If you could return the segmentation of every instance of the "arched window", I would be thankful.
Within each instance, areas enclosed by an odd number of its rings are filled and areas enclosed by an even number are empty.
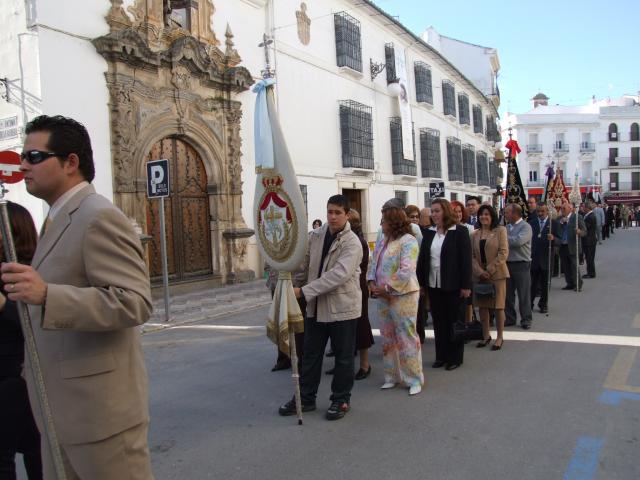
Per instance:
[[[612,122],[609,126],[608,131],[609,141],[618,141],[618,128],[616,124]]]
[[[640,139],[640,128],[638,124],[639,123],[632,123],[630,127],[630,140],[633,141],[639,141]]]

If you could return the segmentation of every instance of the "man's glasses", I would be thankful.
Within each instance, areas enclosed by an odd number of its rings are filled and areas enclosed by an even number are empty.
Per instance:
[[[49,152],[36,150],[29,150],[31,151],[21,152],[21,159],[33,165],[38,164],[42,162],[51,157],[65,157],[66,155],[61,154],[53,152]]]

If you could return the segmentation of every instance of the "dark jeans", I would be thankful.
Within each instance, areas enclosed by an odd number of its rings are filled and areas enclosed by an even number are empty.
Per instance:
[[[596,244],[592,245],[583,245],[584,254],[585,254],[587,274],[595,278],[596,273],[595,268],[595,262]]]
[[[576,278],[577,259],[575,254],[569,254],[569,250],[568,245],[561,245],[560,250],[560,257],[562,265],[562,268],[567,286],[575,289],[577,284],[581,289],[583,281],[580,275],[578,275],[578,283],[576,283]]]
[[[549,279],[548,276],[549,270],[538,266],[531,268],[531,304],[532,306],[539,290],[541,294],[538,304],[539,308],[546,308],[548,305],[548,283]]]
[[[515,308],[515,298],[517,293],[521,325],[531,325],[532,321],[531,302],[531,283],[530,262],[524,261],[519,262],[507,262],[510,278],[507,278],[507,286],[505,308],[505,325],[513,325],[516,323],[517,315]]]
[[[315,404],[317,392],[321,377],[325,348],[329,338],[335,355],[335,368],[331,386],[332,392],[331,401],[344,402],[349,403],[354,382],[354,354],[357,319],[332,322],[317,322],[315,318],[305,318],[304,353],[300,375],[301,401],[305,404]]]
[[[460,291],[448,292],[438,288],[429,288],[428,293],[434,329],[436,357],[436,362],[444,362],[448,364],[462,364],[464,353],[464,343],[462,339],[458,341],[453,341],[453,326],[458,318],[464,319],[464,315],[460,310],[466,308],[466,303],[464,299],[460,298]]]

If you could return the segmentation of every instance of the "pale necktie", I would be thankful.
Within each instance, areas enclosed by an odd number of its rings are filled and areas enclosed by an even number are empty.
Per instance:
[[[44,236],[47,230],[50,226],[53,220],[48,216],[47,217],[42,225],[40,237]]]

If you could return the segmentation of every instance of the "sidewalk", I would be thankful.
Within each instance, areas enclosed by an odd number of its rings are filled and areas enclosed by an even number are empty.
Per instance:
[[[142,333],[146,333],[183,324],[198,322],[257,308],[271,303],[271,295],[262,278],[250,282],[214,288],[210,287],[200,287],[186,293],[175,294],[170,297],[170,322],[165,322],[164,299],[161,295],[158,299],[154,294],[153,303],[153,312],[151,318],[142,328]]]

